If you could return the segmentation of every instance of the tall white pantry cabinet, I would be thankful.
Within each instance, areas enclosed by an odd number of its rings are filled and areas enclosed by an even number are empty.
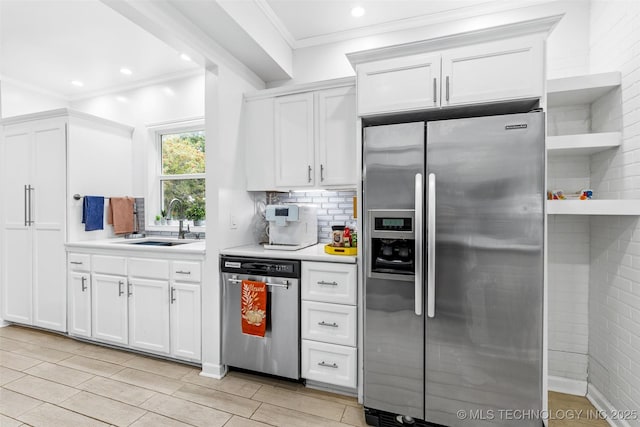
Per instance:
[[[2,131],[0,142],[0,266],[0,317],[6,321],[35,326],[63,332],[67,331],[66,255],[64,246],[72,230],[74,239],[85,240],[96,236],[83,232],[78,211],[82,204],[74,206],[70,201],[74,191],[84,195],[92,183],[119,176],[111,181],[115,191],[130,191],[131,166],[127,160],[121,170],[117,165],[110,165],[112,171],[105,176],[101,173],[105,168],[95,166],[104,160],[103,151],[109,150],[125,159],[130,159],[132,128],[66,109],[44,112],[8,118],[1,121]],[[127,186],[118,185],[124,180],[128,181]],[[105,141],[109,141],[109,146],[100,147]]]

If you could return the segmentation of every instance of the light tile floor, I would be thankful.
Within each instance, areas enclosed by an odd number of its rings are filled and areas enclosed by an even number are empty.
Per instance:
[[[302,384],[231,371],[222,381],[199,376],[200,368],[81,342],[61,335],[13,325],[0,329],[0,427],[8,427],[25,425],[55,427],[113,426],[157,427],[168,426],[247,427],[276,426],[299,427],[365,426],[362,410],[356,399],[306,388]]]
[[[232,371],[222,381],[199,376],[199,368],[86,343],[55,334],[17,326],[0,327],[0,427],[31,426],[61,427],[110,426],[161,427],[165,426],[250,427],[273,426],[302,427],[365,426],[362,408],[355,398],[305,388],[301,384]],[[587,399],[550,392],[550,410],[594,409]],[[550,427],[575,426],[606,426],[607,422],[585,418],[578,420],[551,421]]]

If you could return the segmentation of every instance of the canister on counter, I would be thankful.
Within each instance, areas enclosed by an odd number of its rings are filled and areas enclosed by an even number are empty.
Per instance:
[[[344,247],[344,232],[345,226],[338,225],[334,225],[333,227],[332,225],[332,246],[337,247]]]

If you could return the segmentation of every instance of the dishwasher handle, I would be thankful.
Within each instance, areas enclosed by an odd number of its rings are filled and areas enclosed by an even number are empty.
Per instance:
[[[290,284],[288,280],[283,280],[282,283],[269,283],[265,282],[267,286],[274,287],[281,287],[287,289],[289,288]],[[230,278],[227,278],[227,281],[231,283],[237,284],[241,284],[243,281],[242,279],[238,279],[235,275]]]

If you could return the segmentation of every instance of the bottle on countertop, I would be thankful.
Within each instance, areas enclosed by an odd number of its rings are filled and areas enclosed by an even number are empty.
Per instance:
[[[351,231],[349,227],[347,226],[345,226],[343,233],[343,237],[344,247],[351,247]]]

